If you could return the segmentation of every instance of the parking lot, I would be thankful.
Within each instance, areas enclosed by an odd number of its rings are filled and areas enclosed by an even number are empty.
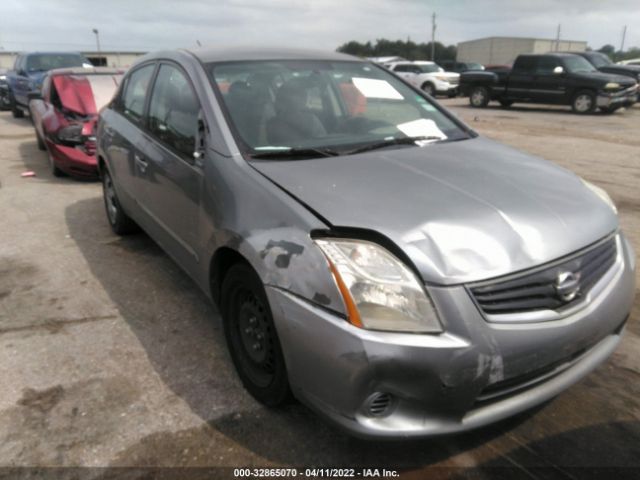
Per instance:
[[[0,112],[0,386],[0,466],[224,466],[228,467],[309,466],[352,466],[394,468],[407,472],[407,478],[421,478],[425,468],[440,477],[454,477],[467,468],[481,476],[485,468],[505,469],[506,478],[577,478],[615,467],[617,476],[633,476],[632,468],[640,468],[640,303],[638,294],[623,342],[612,358],[587,378],[548,404],[495,426],[457,436],[407,442],[367,442],[347,436],[298,403],[274,412],[258,404],[242,388],[227,353],[218,312],[170,258],[143,233],[122,239],[112,234],[104,214],[100,184],[53,177],[45,153],[38,150],[30,119],[12,119],[10,112]],[[622,226],[638,253],[640,246],[640,106],[610,115],[574,115],[566,108],[527,107],[472,109],[465,98],[441,101],[481,134],[560,164],[608,191],[618,207]],[[33,170],[37,176],[22,179],[21,172]]]

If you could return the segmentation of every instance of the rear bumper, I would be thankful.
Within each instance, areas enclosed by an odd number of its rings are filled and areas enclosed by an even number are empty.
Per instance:
[[[47,140],[47,148],[55,164],[59,169],[68,174],[73,176],[85,178],[98,178],[97,161],[95,155],[89,155],[77,148],[60,145]]]
[[[439,335],[424,335],[369,331],[357,328],[332,313],[277,288],[266,287],[281,342],[293,391],[297,397],[355,435],[370,438],[420,437],[464,431],[501,420],[548,400],[579,380],[603,362],[613,351],[619,342],[623,324],[633,303],[635,281],[633,251],[620,234],[616,274],[608,287],[583,310],[559,320],[535,323],[497,324],[488,322],[481,314],[464,286],[428,288],[445,330]],[[380,393],[387,394],[388,401],[382,414],[372,412],[370,400]]]

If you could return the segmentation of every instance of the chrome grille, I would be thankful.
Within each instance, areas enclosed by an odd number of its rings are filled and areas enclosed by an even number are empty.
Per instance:
[[[559,310],[579,302],[602,276],[615,262],[617,252],[615,236],[584,250],[566,259],[555,262],[548,267],[507,279],[475,284],[470,286],[470,290],[477,303],[484,313],[493,315],[500,314],[516,313],[539,310]],[[573,297],[564,290],[564,283],[570,276]]]

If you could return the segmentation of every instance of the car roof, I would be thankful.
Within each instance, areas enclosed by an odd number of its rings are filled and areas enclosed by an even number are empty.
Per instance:
[[[573,56],[578,55],[583,52],[547,52],[549,53],[535,54],[526,54],[521,56],[525,56],[534,57],[549,56],[560,57],[564,58]]]
[[[114,68],[104,67],[94,67],[90,68],[80,67],[72,67],[68,68],[63,68],[50,70],[48,73],[51,76],[74,75],[88,75],[111,74],[113,75],[118,74],[123,74],[125,71],[125,69]]]
[[[231,61],[264,60],[301,60],[358,61],[367,61],[356,57],[342,53],[326,51],[305,49],[275,48],[250,48],[244,47],[228,48],[216,47],[218,48],[205,47],[200,48],[183,50],[195,56],[203,63]]]
[[[80,52],[70,51],[32,51],[30,52],[23,52],[20,54],[24,56],[37,55],[76,55],[84,57]]]

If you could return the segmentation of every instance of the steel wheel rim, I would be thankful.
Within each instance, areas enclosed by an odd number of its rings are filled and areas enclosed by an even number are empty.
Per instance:
[[[267,316],[266,308],[253,292],[243,288],[236,293],[235,320],[232,330],[244,372],[253,383],[261,387],[266,387],[271,384],[275,376],[275,343],[271,326]]]
[[[104,181],[104,187],[105,201],[107,209],[107,213],[112,224],[115,224],[117,216],[118,211],[116,201],[116,197],[112,181],[109,174],[105,172]]]
[[[472,97],[472,101],[474,105],[481,105],[485,98],[484,92],[481,90],[477,90],[473,92]]]
[[[431,96],[433,96],[434,90],[434,88],[430,85],[429,84],[425,86],[424,91],[426,93]]]
[[[590,110],[592,106],[592,100],[590,96],[586,94],[581,94],[576,98],[575,103],[576,110],[580,112],[585,112]]]

